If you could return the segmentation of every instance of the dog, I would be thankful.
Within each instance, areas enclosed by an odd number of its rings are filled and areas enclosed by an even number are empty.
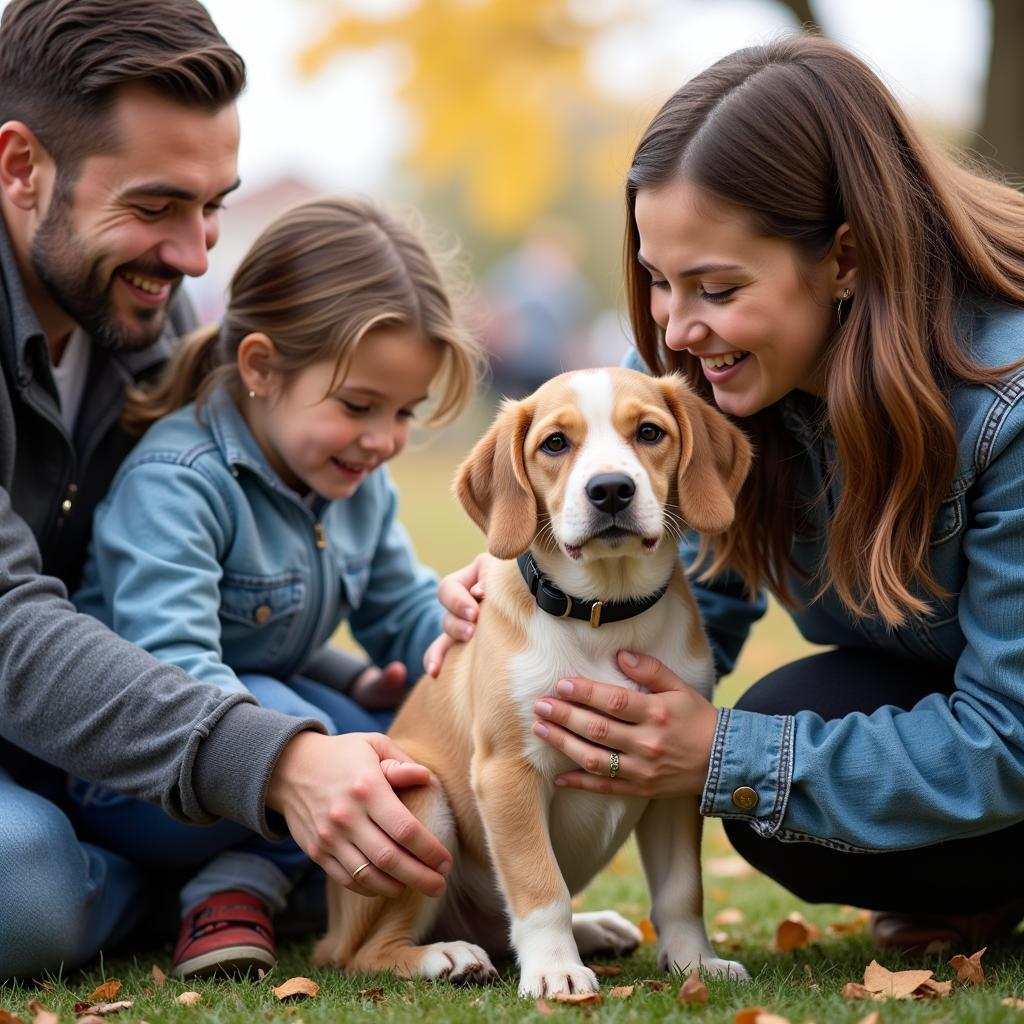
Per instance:
[[[752,451],[743,433],[675,376],[655,378],[618,368],[562,373],[519,402],[507,402],[456,474],[455,491],[462,506],[487,537],[488,550],[495,558],[473,639],[450,650],[437,680],[425,679],[412,691],[389,733],[411,758],[433,770],[435,783],[400,793],[409,808],[452,851],[454,862],[443,898],[433,900],[409,888],[398,899],[366,898],[329,881],[327,933],[315,948],[315,961],[357,973],[393,970],[402,976],[479,983],[496,977],[491,958],[514,952],[520,967],[521,996],[596,992],[599,982],[581,957],[628,954],[643,940],[638,928],[615,912],[573,914],[571,899],[601,870],[635,829],[652,901],[660,967],[750,977],[740,964],[716,957],[705,932],[699,859],[701,822],[697,798],[647,799],[601,795],[552,785],[556,775],[577,765],[532,734],[532,707],[566,675],[580,675],[639,689],[618,670],[615,654],[622,649],[652,654],[707,697],[714,682],[712,657],[676,545],[683,527],[716,534],[733,522],[735,498],[749,469]]]

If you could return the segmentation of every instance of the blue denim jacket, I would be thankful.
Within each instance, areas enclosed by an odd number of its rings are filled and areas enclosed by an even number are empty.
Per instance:
[[[951,598],[933,601],[930,618],[892,631],[878,620],[854,621],[831,592],[813,602],[814,585],[790,580],[799,606],[790,613],[802,635],[813,643],[890,651],[955,674],[953,695],[930,694],[908,712],[891,707],[827,722],[809,711],[781,717],[721,708],[702,803],[703,814],[747,820],[760,834],[786,840],[808,840],[845,850],[896,850],[990,832],[1024,819],[1024,401],[1024,369],[1016,369],[995,386],[958,385],[949,397],[959,439],[955,478],[934,522],[930,545],[931,571]],[[816,402],[796,392],[783,401],[784,421],[804,451],[796,475],[800,495],[812,503],[810,528],[792,543],[796,562],[813,575],[825,555],[825,530],[843,481],[822,495],[826,469],[834,460],[834,440],[814,427]],[[720,672],[730,671],[752,623],[764,613],[765,599],[747,600],[734,577],[694,586]],[[962,318],[964,342],[978,362],[991,367],[1024,357],[1024,310],[993,303],[978,307]],[[751,811],[735,807],[731,794],[740,786],[753,787],[759,798]],[[683,555],[691,560],[697,545],[689,537]]]
[[[282,482],[266,460],[233,402],[223,390],[214,393],[198,420],[191,404],[153,425],[122,466],[95,517],[94,534],[83,584],[74,599],[80,611],[93,615],[162,660],[180,666],[196,678],[232,690],[244,689],[237,675],[257,672],[288,681],[345,619],[371,659],[379,664],[396,659],[405,663],[411,681],[421,676],[424,650],[441,631],[442,609],[436,598],[437,578],[417,563],[408,537],[396,518],[396,492],[384,467],[369,475],[349,500],[307,502]]]

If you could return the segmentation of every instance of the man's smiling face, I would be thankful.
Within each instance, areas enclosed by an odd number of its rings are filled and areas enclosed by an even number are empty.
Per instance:
[[[104,347],[133,350],[154,342],[164,326],[169,303],[184,275],[199,276],[207,270],[207,254],[219,235],[219,214],[225,195],[237,186],[238,121],[234,104],[213,112],[176,103],[141,85],[122,87],[112,111],[119,144],[114,152],[85,157],[73,185],[62,187],[59,176],[45,216],[31,241],[31,263],[51,300]]]

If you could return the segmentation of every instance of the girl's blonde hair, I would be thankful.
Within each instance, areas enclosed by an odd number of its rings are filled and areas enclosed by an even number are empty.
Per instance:
[[[242,398],[242,384],[237,365],[237,346],[250,333],[264,333],[277,349],[274,368],[285,380],[313,363],[329,358],[335,361],[335,384],[343,378],[356,347],[367,333],[378,328],[411,328],[444,350],[428,424],[439,425],[454,419],[472,398],[481,366],[481,350],[473,338],[459,326],[437,267],[415,233],[368,199],[331,197],[305,202],[282,214],[258,236],[231,279],[228,306],[220,327],[201,328],[184,339],[153,390],[130,390],[121,421],[126,429],[139,434],[156,420],[195,399],[198,410],[217,386],[224,384],[237,402]]]
[[[634,214],[637,193],[682,178],[741,209],[763,235],[790,241],[808,262],[824,258],[840,225],[850,223],[858,254],[856,292],[826,351],[825,400],[845,485],[830,523],[820,588],[832,587],[854,617],[878,614],[890,628],[930,614],[930,599],[943,594],[929,567],[929,540],[938,509],[954,478],[958,439],[947,395],[956,382],[994,382],[1007,369],[979,367],[959,337],[955,321],[961,303],[988,296],[1017,304],[1024,302],[1024,195],[954,163],[924,142],[878,77],[848,50],[820,38],[801,36],[734,52],[684,85],[662,106],[638,145],[627,179],[626,275],[632,325],[640,353],[652,370],[680,370],[709,401],[713,394],[694,356],[668,351],[650,310],[650,277],[638,262],[639,240]],[[711,571],[732,565],[753,588],[766,583],[788,600],[787,573],[796,570],[790,552],[801,510],[795,506],[791,469],[796,453],[776,404],[742,421],[754,436],[759,456],[740,496],[735,523],[717,543]]]

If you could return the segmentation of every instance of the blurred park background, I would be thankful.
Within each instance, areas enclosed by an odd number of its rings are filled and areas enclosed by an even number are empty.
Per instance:
[[[617,363],[629,342],[621,292],[622,182],[636,138],[664,98],[686,79],[731,50],[808,26],[853,48],[882,75],[926,132],[943,145],[962,146],[1012,180],[1024,173],[1024,4],[1013,0],[467,0],[205,0],[222,33],[247,59],[251,82],[240,103],[242,188],[230,198],[208,275],[188,284],[205,319],[218,318],[230,273],[255,235],[279,210],[314,193],[358,191],[422,216],[430,239],[457,260],[467,315],[492,354],[490,383],[473,411],[441,436],[418,444],[395,463],[406,523],[423,560],[444,573],[463,564],[480,549],[482,540],[448,494],[453,469],[489,420],[499,395],[519,395],[562,369]],[[728,701],[756,676],[804,648],[776,609],[756,631],[735,678],[722,691]]]

